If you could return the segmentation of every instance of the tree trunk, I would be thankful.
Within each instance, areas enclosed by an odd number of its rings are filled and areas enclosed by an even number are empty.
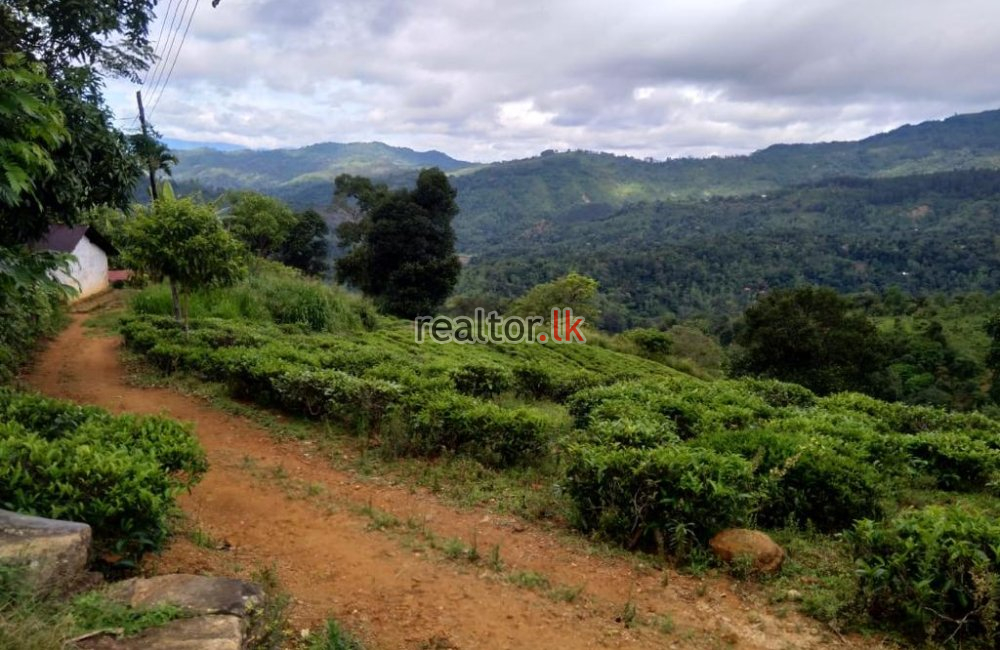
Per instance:
[[[177,285],[173,278],[169,277],[169,281],[171,292],[174,316],[176,321],[180,324],[183,324],[179,295]]]

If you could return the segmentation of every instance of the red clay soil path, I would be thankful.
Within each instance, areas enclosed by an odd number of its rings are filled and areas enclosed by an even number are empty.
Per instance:
[[[844,641],[818,623],[794,614],[780,617],[742,599],[727,579],[703,580],[645,569],[626,558],[589,553],[586,543],[480,509],[466,510],[449,506],[424,491],[372,481],[361,484],[351,474],[333,469],[304,442],[279,442],[251,421],[217,410],[203,400],[166,389],[131,386],[119,359],[119,340],[83,329],[84,315],[78,314],[69,328],[43,352],[25,380],[45,394],[122,412],[163,414],[193,423],[212,466],[202,482],[182,500],[183,509],[209,534],[232,545],[228,550],[205,549],[180,536],[151,565],[151,571],[244,575],[254,566],[273,566],[284,589],[294,598],[290,616],[296,629],[317,628],[330,615],[361,635],[370,648],[430,649],[723,648],[769,649],[845,647],[862,641]],[[439,540],[457,536],[469,543],[474,533],[481,553],[499,543],[506,571],[536,571],[559,585],[583,585],[583,592],[570,602],[510,583],[483,566],[457,561],[405,544],[400,534],[372,529],[372,519],[360,510],[369,504],[402,520],[421,521]],[[279,482],[268,478],[279,466],[286,482],[301,480],[323,494],[323,499],[295,498]],[[627,627],[620,617],[630,601],[641,623]]]

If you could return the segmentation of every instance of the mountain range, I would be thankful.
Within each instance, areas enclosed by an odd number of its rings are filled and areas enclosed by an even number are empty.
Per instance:
[[[370,176],[395,184],[409,183],[421,167],[437,166],[453,175],[461,212],[455,223],[460,251],[471,256],[460,287],[462,293],[499,301],[571,269],[597,276],[609,297],[609,312],[628,325],[646,321],[663,312],[687,315],[738,303],[748,290],[812,280],[855,291],[901,284],[914,291],[998,288],[994,271],[986,268],[957,274],[963,280],[936,282],[950,273],[936,268],[934,255],[925,249],[921,273],[906,269],[909,243],[924,242],[928,231],[912,230],[909,239],[888,227],[890,215],[917,214],[935,224],[931,231],[963,239],[968,232],[983,235],[998,231],[991,174],[963,175],[962,170],[1000,170],[1000,111],[988,111],[903,127],[854,142],[775,145],[746,156],[674,159],[653,161],[588,151],[546,152],[533,158],[482,165],[457,160],[437,151],[419,152],[378,143],[320,144],[298,149],[224,152],[202,149],[181,152],[175,176],[180,183],[196,182],[207,188],[249,188],[275,195],[298,207],[329,207],[334,176],[343,172]],[[809,249],[801,238],[827,239],[831,252],[808,259],[784,255],[764,273],[762,262],[792,243],[792,252]],[[672,283],[664,267],[693,269],[723,249],[731,256],[692,274],[678,272]],[[718,241],[723,233],[745,249],[740,255]],[[874,258],[892,252],[901,260],[889,265],[872,263]],[[951,184],[963,189],[948,194],[943,204],[934,197]],[[864,273],[827,273],[832,268],[867,269]],[[869,179],[864,184],[843,179]]]

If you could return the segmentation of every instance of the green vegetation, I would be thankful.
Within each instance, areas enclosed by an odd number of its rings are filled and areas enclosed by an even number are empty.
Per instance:
[[[921,641],[974,642],[978,639],[996,639],[1000,628],[1000,529],[994,517],[953,508],[930,506],[921,510],[903,512],[892,520],[877,524],[870,521],[859,522],[848,538],[857,563],[860,586],[858,594],[859,602],[873,617],[894,621],[896,626],[910,637]]]
[[[120,629],[128,637],[150,628],[160,626],[182,617],[183,613],[179,608],[169,605],[134,609],[111,600],[102,591],[94,591],[78,595],[68,600],[40,599],[34,596],[24,581],[19,568],[11,565],[0,564],[0,647],[22,650],[50,650],[63,647],[67,640],[92,631],[104,629]]]
[[[356,638],[341,627],[336,621],[331,619],[327,621],[326,625],[321,634],[312,636],[307,640],[307,650],[364,650],[363,644]]]
[[[339,174],[357,175],[388,182],[395,186],[412,183],[420,169],[436,167],[448,172],[476,166],[471,163],[456,160],[438,151],[419,152],[374,142],[370,143],[323,143],[292,150],[251,151],[245,150],[224,152],[210,149],[184,151],[175,176],[179,190],[201,192],[208,196],[221,194],[228,189],[248,189],[269,194],[285,201],[296,210],[312,208],[322,211],[330,205],[331,185]]]
[[[391,193],[385,185],[374,185],[369,179],[342,175],[336,180],[336,197],[343,202],[355,201],[361,214],[360,220],[342,223],[337,230],[340,246],[349,250],[335,262],[338,281],[353,285],[372,298],[383,312],[406,318],[435,314],[451,293],[458,279],[460,264],[455,252],[452,221],[458,211],[454,190],[442,170],[434,168],[420,171],[414,190],[399,189]]]
[[[206,286],[230,284],[243,276],[245,272],[242,246],[223,228],[211,207],[186,199],[176,199],[169,195],[155,201],[151,208],[142,208],[136,217],[127,223],[126,231],[128,240],[127,261],[135,270],[147,273],[157,280],[165,278],[170,282],[174,316],[179,323],[187,320],[186,297],[192,290]]]
[[[265,258],[278,251],[285,241],[290,231],[296,222],[296,216],[290,208],[277,199],[256,193],[255,192],[229,192],[223,198],[223,202],[226,206],[224,218],[228,231],[243,243],[250,252]]]
[[[597,305],[598,285],[595,280],[576,273],[571,273],[548,283],[537,285],[512,302],[506,313],[512,315],[545,317],[549,321],[552,310],[569,308],[573,310],[574,315],[586,318],[588,322],[596,321],[600,309]]]
[[[0,389],[0,454],[6,461],[0,469],[0,507],[24,513],[88,523],[92,527],[96,546],[132,558],[161,547],[169,531],[168,518],[174,507],[174,496],[196,483],[207,469],[204,454],[188,428],[160,418],[114,417],[102,410]]]
[[[329,228],[320,214],[313,210],[306,210],[296,216],[296,222],[292,225],[277,254],[276,258],[284,264],[312,276],[325,276],[328,270],[329,245],[327,239]]]
[[[470,252],[474,254],[459,283],[457,296],[495,306],[573,270],[598,280],[605,297],[600,327],[614,331],[696,317],[713,318],[742,311],[763,291],[807,284],[828,286],[842,293],[883,292],[896,285],[909,295],[997,290],[1000,286],[992,270],[996,252],[990,223],[1000,207],[1000,171],[967,171],[883,179],[839,179],[744,197],[630,203],[605,214],[552,217],[536,227],[500,232]],[[514,229],[513,220],[497,219],[496,223]],[[461,240],[463,220],[455,224]]]
[[[880,394],[879,373],[883,371],[887,361],[874,325],[865,315],[853,309],[850,302],[829,288],[804,287],[797,289],[779,290],[765,295],[745,311],[734,341],[739,346],[734,363],[734,373],[768,377],[799,384],[821,394],[850,391]]]
[[[812,535],[831,558],[852,554],[873,567],[870,579],[839,566],[801,604],[821,616],[890,627],[902,620],[863,603],[884,602],[879,562],[908,562],[909,544],[888,534],[861,543],[863,530],[890,531],[914,511],[932,520],[941,506],[961,518],[976,503],[992,499],[1000,470],[1000,423],[985,416],[880,401],[854,392],[819,396],[798,385],[763,379],[702,381],[658,362],[598,345],[417,345],[407,323],[378,318],[371,329],[344,327],[335,334],[262,318],[245,323],[212,316],[193,318],[187,333],[166,317],[147,314],[129,316],[122,326],[127,344],[166,372],[182,371],[223,384],[232,394],[336,424],[364,437],[384,456],[464,459],[463,471],[529,476],[565,493],[573,505],[572,523],[595,538],[697,564],[705,562],[707,539],[723,528],[743,525],[762,526],[787,536]],[[942,613],[957,620],[986,616],[983,602],[962,591]],[[660,332],[632,334],[632,345],[659,351],[670,348]],[[981,544],[975,525],[950,527],[955,544]],[[950,580],[943,565],[922,565],[921,586],[929,579]],[[913,591],[900,591],[893,582],[901,607],[924,608]],[[992,638],[975,624],[963,627],[962,638]],[[266,282],[278,270],[264,265],[248,282]],[[463,558],[469,550],[455,542],[441,552]],[[988,556],[968,572],[996,569],[996,560]],[[343,311],[361,310],[363,305],[340,294]],[[151,288],[135,296],[137,307],[163,289]],[[911,580],[912,571],[902,568],[898,580]],[[214,291],[239,296],[240,287]],[[306,282],[302,291],[323,291]]]
[[[54,0],[43,3],[17,0],[5,3],[0,20],[0,51],[4,58],[4,79],[0,99],[4,154],[14,153],[13,159],[2,155],[4,176],[12,162],[31,177],[15,176],[6,179],[31,188],[27,194],[21,193],[22,200],[0,202],[0,246],[24,245],[38,239],[52,222],[77,220],[86,209],[99,205],[128,209],[141,167],[125,135],[113,125],[113,116],[104,104],[102,92],[105,79],[118,77],[136,80],[154,59],[147,31],[155,13],[152,3],[123,3],[111,5],[91,0]],[[36,161],[25,168],[25,152]]]
[[[53,269],[66,270],[68,262],[65,257],[43,253],[29,253],[16,249],[0,248],[0,322],[4,323],[0,330],[0,384],[11,380],[19,367],[35,347],[35,342],[41,337],[52,334],[65,322],[63,307],[66,300],[73,292],[70,288],[53,279],[50,273]]]

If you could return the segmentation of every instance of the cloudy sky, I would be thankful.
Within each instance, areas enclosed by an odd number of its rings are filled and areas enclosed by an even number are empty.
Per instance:
[[[176,17],[165,24],[158,51],[166,51],[174,25],[182,32],[184,2],[197,8],[185,43],[162,95],[148,79],[144,94],[156,127],[167,137],[267,148],[304,145],[324,141],[378,141],[420,149],[439,149],[464,160],[489,161],[531,156],[545,149],[585,148],[655,158],[744,153],[775,143],[854,139],[903,124],[1000,107],[1000,1],[982,0],[224,0],[213,10],[209,0],[159,0],[160,19]],[[134,113],[134,84],[110,82],[107,97],[126,127]],[[152,28],[152,38],[160,37],[160,22]]]

